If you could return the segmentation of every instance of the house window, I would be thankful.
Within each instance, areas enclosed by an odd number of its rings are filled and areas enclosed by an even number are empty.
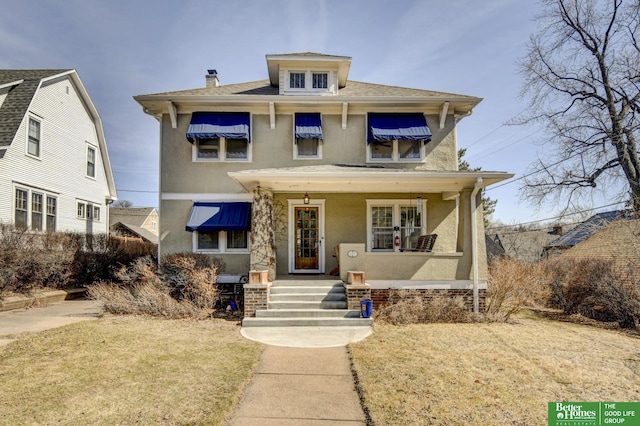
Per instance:
[[[95,178],[96,164],[96,152],[95,148],[88,146],[87,149],[87,157],[86,174],[88,177]]]
[[[154,231],[156,231],[157,223],[154,221],[152,221],[151,224],[152,231],[156,232]]]
[[[43,230],[43,195],[39,193],[32,192],[31,197],[31,229],[36,230]]]
[[[96,221],[100,221],[101,212],[99,206],[93,206],[93,220]]]
[[[28,224],[28,191],[21,189],[16,189],[15,198],[15,218],[14,222],[16,227],[21,228],[27,228]]]
[[[52,231],[56,231],[57,203],[57,198],[49,195],[38,192],[25,188],[16,188],[15,193],[15,215],[14,222],[16,227],[21,228],[28,228],[39,231],[45,230]],[[46,213],[46,223],[45,220],[45,211]]]
[[[41,123],[33,118],[29,118],[28,138],[27,149],[28,154],[36,157],[40,157],[41,143]]]
[[[321,148],[320,139],[316,138],[297,138],[295,146],[295,150],[296,158],[321,158]]]
[[[402,140],[387,140],[385,141],[375,140],[368,143],[369,157],[369,161],[383,161],[404,162],[423,161],[425,156],[424,149],[424,145],[423,141]]]
[[[290,78],[290,85],[289,87],[293,89],[304,89],[305,87],[305,82],[306,76],[304,72],[290,72],[289,76]]]
[[[328,74],[326,73],[312,73],[312,87],[315,89],[327,89],[328,87]]]
[[[78,202],[77,205],[77,217],[81,219],[84,219],[86,215],[86,204],[84,203]]]
[[[46,227],[47,231],[54,232],[56,229],[57,204],[57,200],[55,197],[47,196],[46,213]]]
[[[249,247],[248,243],[249,239],[249,235],[248,231],[242,230],[228,230],[230,231],[194,232],[194,252],[218,252],[222,253],[227,252],[238,252],[247,253]]]
[[[194,157],[193,161],[245,161],[249,160],[250,152],[250,143],[245,139],[222,138],[201,139],[197,139],[193,146]]]
[[[370,239],[368,243],[370,251],[397,251],[410,250],[415,248],[420,235],[426,234],[426,214],[425,201],[420,200],[421,205],[419,209],[416,201],[406,200],[367,200],[368,210],[368,224]],[[397,239],[399,246],[395,245]]]

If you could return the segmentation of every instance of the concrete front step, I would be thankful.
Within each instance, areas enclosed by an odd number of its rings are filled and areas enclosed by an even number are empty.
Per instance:
[[[309,327],[328,326],[371,326],[374,321],[370,318],[332,318],[326,317],[322,318],[273,318],[247,317],[242,320],[242,327],[280,327],[305,326]]]
[[[347,301],[347,296],[343,293],[339,293],[299,293],[271,294],[269,300],[273,302],[286,301],[307,301],[311,302],[316,301]]]
[[[268,301],[268,309],[336,309],[347,309],[347,301]]]
[[[286,286],[272,286],[270,290],[270,294],[297,293],[343,293],[346,291],[342,285],[330,286],[296,286],[288,285]]]
[[[314,280],[277,280],[277,279],[272,282],[272,287],[295,286],[307,287],[320,286],[341,286],[342,288],[343,284],[341,280],[328,280],[324,279]]]
[[[321,317],[344,318],[360,318],[361,314],[359,310],[335,309],[277,309],[273,310],[256,310],[256,317],[265,318],[317,318]]]

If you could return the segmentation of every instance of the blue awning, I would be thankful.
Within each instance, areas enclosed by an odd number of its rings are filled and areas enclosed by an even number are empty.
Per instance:
[[[250,114],[247,112],[194,112],[186,135],[189,142],[193,143],[195,139],[223,137],[237,139],[245,139],[250,142]]]
[[[368,135],[367,142],[369,143],[374,140],[423,140],[426,142],[431,141],[433,135],[427,125],[425,117],[422,113],[368,113]]]
[[[295,113],[295,138],[314,138],[323,139],[321,116],[321,113]]]
[[[249,230],[251,226],[251,203],[243,202],[194,202],[186,227],[186,231],[194,231],[205,232],[235,230]]]

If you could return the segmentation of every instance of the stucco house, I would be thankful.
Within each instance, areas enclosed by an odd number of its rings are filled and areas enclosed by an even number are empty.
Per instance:
[[[266,55],[267,80],[221,85],[217,72],[209,69],[204,88],[136,96],[135,100],[160,123],[160,208],[162,212],[160,253],[185,252],[210,253],[225,260],[228,273],[246,274],[250,270],[268,270],[268,281],[284,275],[326,277],[334,270],[345,283],[362,276],[372,291],[408,286],[475,293],[476,301],[486,287],[486,255],[480,190],[512,176],[506,172],[458,171],[456,124],[469,115],[482,99],[470,96],[360,82],[348,79],[352,57],[307,53]],[[415,251],[420,235],[438,234],[431,251]]]
[[[153,207],[139,207],[117,208],[112,207],[109,211],[109,215],[110,231],[112,235],[139,238],[143,240],[154,244],[158,244],[159,216],[158,210]]]
[[[72,69],[53,70],[0,70],[0,201],[0,222],[36,231],[70,231],[88,233],[108,233],[108,204],[117,198],[115,185],[100,117],[76,71]]]

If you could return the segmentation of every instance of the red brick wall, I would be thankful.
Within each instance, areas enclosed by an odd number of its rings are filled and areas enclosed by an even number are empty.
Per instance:
[[[374,310],[378,307],[384,307],[390,303],[390,299],[399,292],[405,292],[409,291],[413,294],[419,295],[426,300],[445,295],[451,297],[462,296],[466,306],[471,310],[473,310],[473,291],[465,289],[371,289],[371,297],[373,301]],[[486,299],[487,293],[486,289],[479,289],[479,307],[480,311],[484,311],[486,306]]]

